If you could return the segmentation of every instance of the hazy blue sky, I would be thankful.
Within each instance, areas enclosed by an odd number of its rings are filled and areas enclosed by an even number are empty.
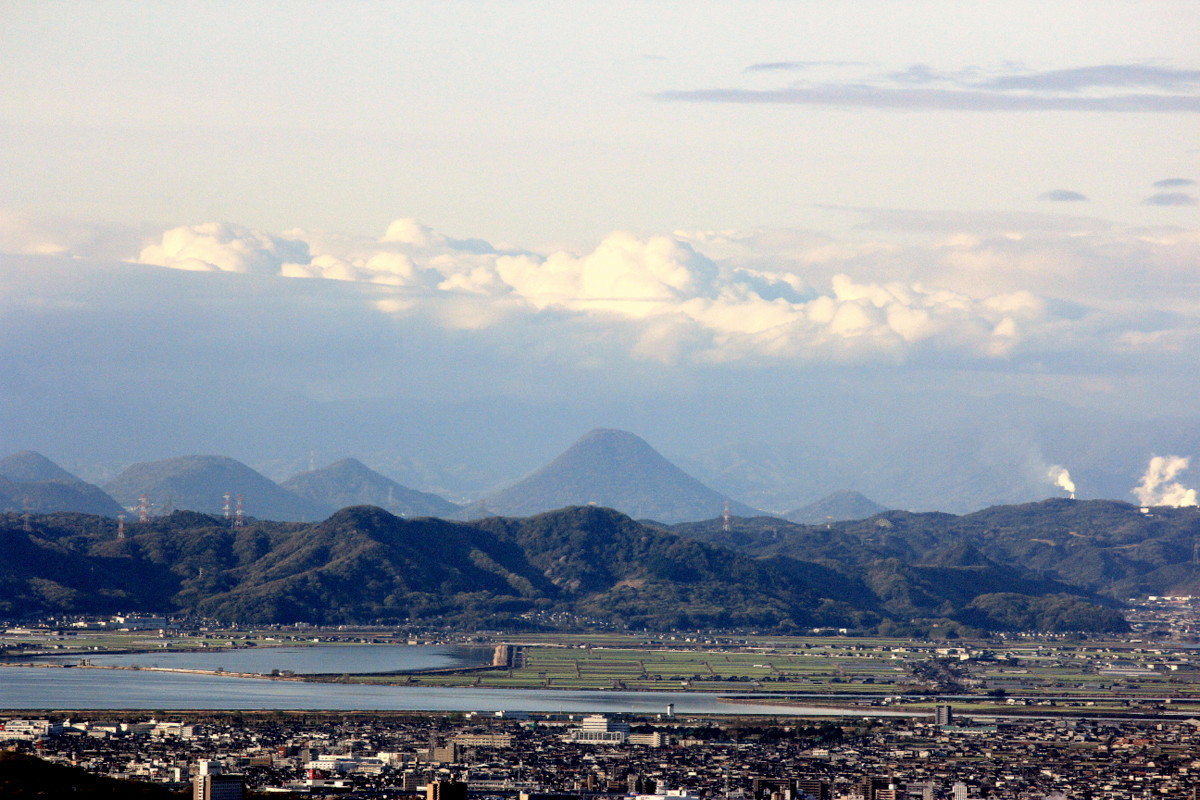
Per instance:
[[[1195,175],[1200,58],[1194,35],[1200,14],[1193,2],[602,2],[479,2],[319,3],[297,2],[39,2],[0,6],[0,86],[5,204],[18,213],[165,226],[220,219],[275,231],[301,226],[377,235],[395,217],[415,217],[450,235],[534,245],[565,240],[585,247],[614,229],[656,234],[683,229],[849,225],[829,208],[1038,212],[1048,191],[1079,191],[1088,201],[1071,212],[1152,226],[1182,219],[1144,203],[1157,179]]]
[[[599,425],[651,403],[727,402],[730,415],[748,395],[781,394],[771,425],[790,418],[798,388],[837,379],[850,405],[886,386],[979,395],[1024,394],[1127,413],[1194,415],[1200,333],[1200,5],[1187,2],[354,2],[0,2],[0,253],[0,369],[6,377],[9,441],[37,440],[22,415],[69,390],[64,415],[104,406],[132,379],[185,431],[188,408],[237,384],[315,402],[411,397],[435,403],[468,394],[557,403],[586,395]],[[279,448],[308,452],[296,436]]]

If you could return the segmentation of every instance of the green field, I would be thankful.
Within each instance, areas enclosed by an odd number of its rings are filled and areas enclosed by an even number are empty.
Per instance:
[[[1200,655],[1190,650],[1169,648],[1145,649],[1122,643],[1093,644],[1027,643],[1007,646],[990,643],[964,643],[948,650],[931,644],[878,639],[816,638],[772,641],[770,646],[682,646],[677,643],[617,641],[613,638],[601,643],[591,641],[570,645],[543,640],[524,644],[515,668],[450,674],[423,674],[398,680],[425,685],[466,685],[527,688],[715,691],[725,693],[798,693],[834,696],[850,694],[913,706],[922,694],[973,694],[1013,713],[1029,705],[1045,707],[1081,707],[1099,697],[1114,710],[1151,707],[1150,702],[1170,698],[1173,710],[1189,709],[1200,700]],[[354,680],[395,682],[398,677],[362,676]]]
[[[978,711],[1017,713],[1077,708],[1094,713],[1163,710],[1200,714],[1200,652],[1168,643],[1039,641],[1033,640],[936,642],[838,636],[689,639],[681,636],[642,637],[625,634],[542,634],[507,640],[476,636],[449,642],[487,647],[505,641],[518,649],[513,667],[385,675],[349,675],[337,679],[351,682],[514,688],[654,690],[681,690],[744,694],[792,693],[818,696],[817,702],[893,705],[920,712],[933,710],[933,695],[970,695],[978,698]],[[300,633],[250,630],[216,632],[166,639],[150,633],[97,632],[59,638],[8,636],[4,643],[9,657],[25,652],[89,654],[101,650],[140,650],[327,645],[349,646],[380,638],[379,631],[316,631]]]

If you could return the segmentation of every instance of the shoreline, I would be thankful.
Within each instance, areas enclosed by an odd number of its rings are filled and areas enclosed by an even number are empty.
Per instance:
[[[339,684],[352,683],[341,678],[395,678],[395,684],[381,681],[365,682],[380,685],[404,685],[404,679],[409,677],[441,675],[470,674],[502,669],[481,657],[474,663],[460,656],[453,657],[465,663],[454,666],[428,667],[405,670],[392,670],[381,672],[312,672],[298,673],[281,670],[276,673],[249,672],[191,667],[167,667],[155,665],[74,663],[94,658],[118,655],[160,655],[166,652],[173,654],[227,653],[292,648],[296,645],[282,644],[258,648],[230,647],[183,648],[166,651],[155,649],[126,649],[70,653],[17,655],[0,662],[0,668],[101,669],[135,671],[144,671],[275,680],[312,683]],[[468,649],[461,646],[451,646],[457,650]],[[476,648],[485,652],[489,648]]]

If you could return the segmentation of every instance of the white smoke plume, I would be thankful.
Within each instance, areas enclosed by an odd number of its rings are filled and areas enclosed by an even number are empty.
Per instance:
[[[1142,506],[1160,506],[1181,507],[1198,505],[1196,490],[1186,488],[1174,479],[1182,472],[1188,468],[1190,461],[1188,457],[1172,456],[1156,456],[1151,459],[1139,485],[1132,490]]]
[[[1071,478],[1068,470],[1064,467],[1060,465],[1055,465],[1049,468],[1048,475],[1049,479],[1058,487],[1069,493],[1072,500],[1075,496],[1076,486]]]

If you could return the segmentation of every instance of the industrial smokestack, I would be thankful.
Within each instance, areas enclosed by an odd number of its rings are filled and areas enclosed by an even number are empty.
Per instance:
[[[1060,465],[1055,465],[1049,468],[1048,475],[1049,479],[1058,487],[1069,493],[1070,499],[1075,499],[1076,487],[1070,476],[1069,471],[1064,467]]]

